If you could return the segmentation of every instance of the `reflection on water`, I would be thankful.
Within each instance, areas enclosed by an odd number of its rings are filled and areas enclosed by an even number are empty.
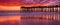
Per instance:
[[[52,13],[48,14],[49,13],[45,14],[47,13],[43,14],[42,13],[38,14],[37,13],[35,14],[36,13],[32,14],[34,13],[27,15],[29,16],[24,15],[20,18],[23,19],[21,21],[21,25],[60,25],[59,22],[60,24],[60,15],[59,17],[60,14],[55,13],[54,15],[53,13],[51,14]]]
[[[32,12],[34,13],[20,13],[19,17],[18,15],[14,16],[10,15],[11,16],[0,16],[0,25],[60,25],[59,22],[60,24],[60,19],[59,15],[60,15],[59,13],[52,13],[48,14],[50,13],[45,13],[45,14],[40,12],[40,15],[37,11],[37,13]]]
[[[2,17],[1,15],[0,18],[0,25],[60,25],[59,22],[60,24],[60,15],[59,17],[60,14],[57,12],[53,13],[55,12],[48,13],[44,12],[34,12],[28,13],[24,12],[26,13],[18,12],[18,16],[15,11],[15,15],[14,13],[13,15],[14,12],[10,12],[10,14],[5,14],[3,15],[3,14],[2,12],[0,15],[2,14]],[[7,13],[9,13],[8,11]],[[6,15],[5,17],[4,15]]]
[[[20,25],[20,20],[21,22],[20,16],[0,16],[0,25]]]

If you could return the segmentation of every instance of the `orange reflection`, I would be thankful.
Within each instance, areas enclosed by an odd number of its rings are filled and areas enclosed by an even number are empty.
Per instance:
[[[0,16],[0,22],[11,21],[20,21],[21,20],[21,16]]]

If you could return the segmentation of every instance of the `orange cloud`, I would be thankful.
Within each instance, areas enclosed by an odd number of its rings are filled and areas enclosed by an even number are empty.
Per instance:
[[[20,6],[0,6],[0,10],[20,10]]]

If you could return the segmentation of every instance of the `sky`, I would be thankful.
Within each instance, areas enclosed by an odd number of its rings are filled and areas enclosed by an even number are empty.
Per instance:
[[[32,6],[37,5],[41,5],[39,6],[43,5],[43,6],[47,4],[49,5],[53,3],[57,3],[55,2],[59,3],[60,1],[56,0],[0,0],[0,5],[5,6],[22,6],[27,5],[25,6],[30,5],[34,5]]]

